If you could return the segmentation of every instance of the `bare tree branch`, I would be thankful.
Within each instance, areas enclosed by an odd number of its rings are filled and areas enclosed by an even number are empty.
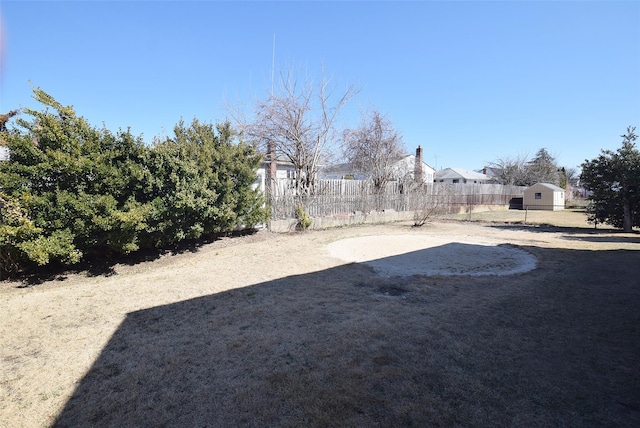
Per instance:
[[[523,154],[513,157],[499,158],[488,164],[488,168],[490,169],[495,180],[501,184],[508,185],[527,186],[531,184],[531,176],[529,168],[527,167],[529,163],[528,155],[521,155]]]
[[[342,147],[345,158],[353,165],[357,172],[365,174],[371,177],[376,189],[384,189],[387,182],[394,178],[393,165],[405,152],[401,136],[390,121],[376,110],[362,114],[362,122],[357,128],[344,130]]]
[[[342,108],[357,91],[351,85],[336,101],[336,87],[332,86],[323,74],[319,85],[307,79],[301,85],[291,71],[281,72],[278,88],[264,101],[257,101],[252,119],[246,120],[240,114],[236,119],[241,132],[256,143],[265,153],[269,144],[274,144],[277,157],[284,158],[291,162],[295,170],[295,184],[301,196],[311,195],[320,165],[330,155],[335,138],[335,121]]]

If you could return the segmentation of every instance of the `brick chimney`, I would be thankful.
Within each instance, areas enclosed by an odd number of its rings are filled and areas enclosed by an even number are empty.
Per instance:
[[[270,141],[267,146],[267,153],[265,157],[265,160],[268,164],[265,170],[265,193],[267,200],[267,205],[272,203],[274,187],[275,180],[277,176],[277,161],[275,148],[275,144]]]
[[[423,182],[423,168],[422,170],[423,162],[423,150],[421,146],[418,146],[416,150],[414,170],[414,180],[417,182]]]
[[[268,157],[270,161],[269,164],[269,170],[267,175],[270,180],[275,180],[277,175],[277,159],[275,143],[271,141],[268,144]]]

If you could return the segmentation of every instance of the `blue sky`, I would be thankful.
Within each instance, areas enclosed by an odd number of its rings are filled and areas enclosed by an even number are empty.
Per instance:
[[[274,33],[276,73],[294,66],[318,77],[322,66],[338,86],[353,84],[361,89],[344,113],[341,126],[357,126],[360,109],[373,107],[386,114],[403,136],[409,153],[422,144],[430,166],[476,169],[497,158],[532,155],[543,146],[564,166],[573,167],[598,155],[601,148],[616,149],[627,126],[640,126],[640,1],[587,1],[313,2],[48,1],[44,2],[1,0],[3,51],[0,83],[0,109],[2,113],[21,106],[36,107],[29,81],[98,126],[104,122],[108,129],[128,128],[150,143],[154,135],[169,135],[180,118],[218,123],[229,116],[224,104],[249,103],[266,97],[270,89]]]

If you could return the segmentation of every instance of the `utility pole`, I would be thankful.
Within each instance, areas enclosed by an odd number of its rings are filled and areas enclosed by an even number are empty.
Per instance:
[[[442,156],[434,155],[435,161],[435,169],[437,172],[438,168],[437,164],[438,160],[438,157],[440,157]]]
[[[275,58],[275,54],[276,38],[276,34],[274,33],[273,37],[272,58],[271,80],[271,96],[273,96],[274,88],[274,78]]]

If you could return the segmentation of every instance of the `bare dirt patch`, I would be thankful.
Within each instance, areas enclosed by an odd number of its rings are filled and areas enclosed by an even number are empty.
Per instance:
[[[487,238],[462,241],[455,237],[447,237],[436,238],[424,235],[390,235],[386,236],[366,236],[336,241],[328,245],[329,255],[353,263],[363,263],[371,267],[380,275],[387,277],[421,275],[431,276],[440,275],[468,275],[472,276],[491,275],[507,275],[521,273],[534,269],[537,261],[533,255],[517,248]]]
[[[586,228],[494,223],[440,222],[416,229],[404,224],[359,227],[286,235],[260,234],[214,242],[195,251],[131,266],[114,266],[112,276],[89,277],[77,273],[30,288],[17,288],[21,283],[0,282],[0,427],[169,425],[174,426],[387,426],[408,425],[431,426],[640,426],[640,381],[636,370],[640,361],[640,286],[640,236]],[[350,263],[330,255],[332,242],[373,237],[420,240],[509,245],[536,258],[536,269],[512,275],[382,276],[365,263]],[[421,247],[380,255],[378,259],[399,266]]]

